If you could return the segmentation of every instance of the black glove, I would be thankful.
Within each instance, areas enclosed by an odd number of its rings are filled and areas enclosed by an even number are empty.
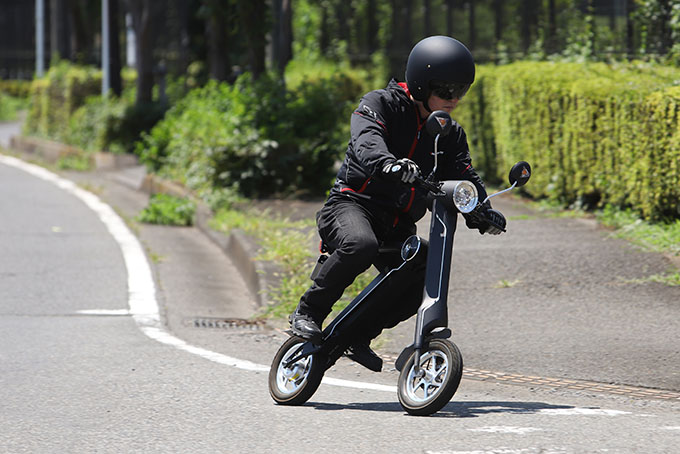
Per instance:
[[[383,173],[392,178],[399,179],[404,183],[413,183],[417,177],[421,175],[420,169],[417,164],[409,159],[403,158],[398,160],[389,162],[383,166]]]
[[[481,234],[487,233],[493,235],[497,235],[501,233],[505,230],[506,224],[506,220],[502,213],[496,210],[489,208],[483,212],[483,221],[480,226],[479,230]]]

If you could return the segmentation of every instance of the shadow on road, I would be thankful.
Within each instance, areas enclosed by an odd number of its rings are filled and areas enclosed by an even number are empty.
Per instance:
[[[576,407],[563,405],[555,405],[539,402],[470,401],[468,402],[452,402],[448,404],[441,410],[433,416],[438,417],[466,418],[477,417],[489,414],[533,414],[546,409],[571,409]],[[306,405],[313,407],[318,410],[332,411],[341,410],[353,410],[387,412],[398,412],[405,413],[399,402],[369,402],[340,404],[311,402]]]

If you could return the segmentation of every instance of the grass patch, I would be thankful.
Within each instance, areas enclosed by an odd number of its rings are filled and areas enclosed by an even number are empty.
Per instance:
[[[186,199],[160,193],[151,196],[148,206],[144,208],[137,218],[139,222],[153,224],[179,226],[189,226],[193,224],[193,220],[196,210],[196,206],[194,202]]]
[[[221,232],[228,233],[235,229],[241,230],[254,238],[261,247],[257,260],[271,261],[280,266],[280,284],[278,288],[270,290],[270,297],[274,304],[266,309],[265,315],[272,317],[285,317],[295,309],[301,296],[311,285],[310,275],[314,267],[317,254],[314,250],[313,243],[316,236],[315,224],[313,220],[291,221],[285,218],[274,216],[267,212],[263,213],[250,210],[219,209],[210,223],[211,227]],[[342,310],[372,279],[375,273],[369,270],[357,278],[334,307],[335,311]]]
[[[669,286],[680,286],[680,272],[674,273],[670,272],[665,274],[658,274],[650,276],[645,278],[628,280],[624,281],[627,283],[638,284],[653,282],[660,283]]]
[[[88,155],[82,154],[75,154],[62,157],[57,160],[56,165],[57,169],[62,170],[88,171],[92,169],[92,161]]]
[[[510,288],[514,287],[522,281],[518,280],[508,280],[502,279],[494,286],[497,288]]]
[[[636,214],[630,210],[620,210],[608,205],[597,216],[598,221],[604,225],[614,229],[615,236],[625,239],[647,250],[656,252],[669,253],[673,255],[680,255],[680,220],[664,223],[653,223],[643,220]]]

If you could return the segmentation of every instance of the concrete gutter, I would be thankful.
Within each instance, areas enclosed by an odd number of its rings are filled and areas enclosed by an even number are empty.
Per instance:
[[[238,270],[248,289],[260,307],[267,307],[272,303],[269,293],[279,286],[279,267],[271,262],[257,260],[261,248],[256,241],[237,228],[226,234],[212,229],[209,224],[213,216],[211,209],[186,188],[175,183],[164,180],[155,175],[146,173],[146,169],[140,165],[136,156],[115,154],[106,152],[95,152],[91,164],[94,169],[107,173],[117,182],[133,189],[150,195],[158,193],[163,193],[179,197],[192,199],[197,204],[197,212],[195,218],[195,226],[222,250],[232,261]],[[10,139],[10,148],[24,155],[52,164],[65,157],[81,154],[83,152],[75,147],[57,142],[31,137],[15,136]],[[130,171],[134,172],[135,176],[129,177]]]

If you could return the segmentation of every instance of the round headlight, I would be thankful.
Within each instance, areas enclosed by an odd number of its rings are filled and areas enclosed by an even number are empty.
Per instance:
[[[469,213],[475,208],[478,202],[478,193],[476,187],[470,181],[459,181],[456,185],[453,194],[453,202],[457,209],[462,213]]]

